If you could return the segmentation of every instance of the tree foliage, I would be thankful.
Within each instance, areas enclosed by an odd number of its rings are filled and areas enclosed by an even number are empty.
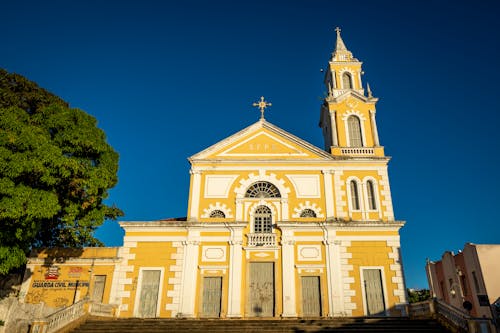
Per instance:
[[[430,294],[430,290],[426,289],[408,289],[407,291],[408,293],[409,303],[415,303],[427,300],[431,298]]]
[[[5,274],[10,270],[23,264],[27,252],[34,247],[77,247],[102,245],[92,234],[106,219],[113,219],[123,214],[119,209],[105,204],[104,200],[108,195],[108,190],[117,184],[118,155],[106,141],[104,132],[98,128],[95,118],[78,109],[70,108],[66,102],[19,75],[9,73],[0,68],[0,274]]]

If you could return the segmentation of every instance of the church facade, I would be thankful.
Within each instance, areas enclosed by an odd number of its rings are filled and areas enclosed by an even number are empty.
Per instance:
[[[162,220],[119,223],[125,231],[123,246],[114,252],[112,258],[106,256],[81,269],[81,280],[88,280],[87,289],[81,289],[81,295],[90,295],[105,303],[117,305],[120,317],[208,317],[235,318],[266,317],[320,317],[404,315],[407,303],[401,259],[399,230],[405,223],[395,220],[387,169],[389,160],[380,144],[375,119],[377,98],[373,97],[369,88],[363,89],[361,63],[348,51],[337,29],[337,41],[325,75],[327,94],[321,105],[319,123],[323,133],[325,148],[320,149],[266,121],[263,113],[269,105],[263,98],[256,105],[261,109],[262,118],[250,126],[190,157],[190,185],[187,218],[183,220]],[[41,259],[31,258],[28,266],[32,277],[23,284],[23,296],[33,293],[33,279],[43,280],[46,276]],[[59,271],[69,271],[74,262],[68,261],[68,267],[61,261]],[[101,275],[99,293],[96,297],[95,277]],[[102,261],[100,274],[91,275]]]

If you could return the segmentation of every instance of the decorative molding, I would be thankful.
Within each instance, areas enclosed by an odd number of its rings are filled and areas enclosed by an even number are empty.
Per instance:
[[[299,203],[299,206],[294,208],[294,214],[292,214],[292,218],[300,218],[300,216],[301,212],[305,209],[310,209],[314,211],[316,215],[317,218],[324,218],[324,214],[321,213],[321,208],[316,205],[316,203],[312,203],[312,205],[310,201],[305,201],[305,203]]]
[[[203,218],[210,218],[210,214],[215,210],[219,210],[223,212],[225,216],[225,218],[233,218],[230,207],[229,209],[226,204],[221,204],[220,202],[216,202],[215,205],[211,204],[210,203],[209,207],[203,210],[204,213],[200,216]]]

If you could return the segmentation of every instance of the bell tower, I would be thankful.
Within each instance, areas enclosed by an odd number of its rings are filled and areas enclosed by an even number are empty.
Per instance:
[[[322,129],[326,151],[336,156],[384,156],[384,149],[380,145],[375,118],[376,110],[375,106],[378,99],[373,96],[369,86],[364,90],[362,79],[362,63],[347,48],[340,34],[340,28],[336,28],[337,37],[334,49],[326,71],[324,81],[327,93],[323,101],[321,108],[319,125]]]

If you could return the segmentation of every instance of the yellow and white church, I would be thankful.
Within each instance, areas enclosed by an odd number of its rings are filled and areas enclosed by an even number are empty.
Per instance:
[[[21,297],[25,302],[43,301],[53,307],[64,306],[88,296],[97,302],[116,305],[119,317],[210,317],[231,318],[278,317],[404,316],[407,303],[401,258],[399,230],[405,222],[395,221],[387,168],[389,160],[380,144],[375,117],[377,98],[361,84],[362,64],[346,47],[337,28],[337,41],[324,77],[327,93],[321,105],[319,122],[324,138],[325,149],[321,149],[266,121],[264,111],[270,105],[263,98],[254,105],[260,108],[262,116],[256,123],[190,157],[190,189],[186,220],[163,220],[119,223],[125,231],[123,246],[116,248],[86,248],[77,255],[51,254],[51,250],[42,251],[28,261],[28,274],[22,286]]]

